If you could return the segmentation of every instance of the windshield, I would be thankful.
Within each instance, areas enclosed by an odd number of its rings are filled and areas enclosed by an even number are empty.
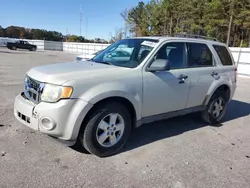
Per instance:
[[[117,66],[133,68],[137,67],[147,56],[154,47],[159,41],[158,40],[148,39],[124,39],[114,43],[98,54],[93,58],[91,60],[98,63],[103,63]]]

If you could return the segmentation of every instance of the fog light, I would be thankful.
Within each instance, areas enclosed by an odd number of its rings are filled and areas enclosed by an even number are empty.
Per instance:
[[[40,119],[41,125],[44,129],[49,131],[55,128],[55,124],[54,121],[47,117],[43,117]]]

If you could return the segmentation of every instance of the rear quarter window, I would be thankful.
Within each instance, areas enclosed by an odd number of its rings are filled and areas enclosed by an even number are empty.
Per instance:
[[[231,57],[226,47],[224,46],[217,45],[213,45],[213,46],[219,57],[223,66],[232,66],[233,64],[232,58]]]

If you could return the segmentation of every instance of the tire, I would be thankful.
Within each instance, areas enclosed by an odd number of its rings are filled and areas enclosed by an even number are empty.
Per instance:
[[[90,152],[90,153],[100,157],[105,157],[117,154],[120,149],[124,146],[128,139],[130,134],[131,128],[131,117],[126,107],[119,103],[112,102],[110,103],[105,103],[99,106],[87,117],[87,121],[85,127],[80,131],[79,138],[80,142],[84,148]],[[114,121],[115,118],[117,120],[112,122],[111,118],[112,116]],[[123,128],[123,130],[119,129]],[[107,139],[100,139],[105,138]]]
[[[31,51],[36,51],[36,49],[37,48],[33,47],[32,46]]]
[[[11,49],[13,50],[15,50],[18,49],[14,46],[13,45]]]
[[[205,110],[203,111],[201,116],[203,120],[204,121],[209,124],[211,125],[215,125],[220,123],[222,120],[225,114],[228,101],[227,93],[223,91],[216,91],[211,98]],[[220,101],[222,101],[222,109],[219,108]],[[221,112],[218,112],[219,111]]]

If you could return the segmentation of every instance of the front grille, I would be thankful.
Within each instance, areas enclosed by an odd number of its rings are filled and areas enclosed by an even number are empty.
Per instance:
[[[25,79],[24,85],[25,85],[24,89],[24,93],[27,99],[28,99],[35,103],[39,103],[40,101],[40,95],[42,91],[43,87],[44,84],[31,78],[27,76]]]
[[[30,117],[26,116],[23,114],[19,112],[17,112],[19,118],[28,123],[30,123]]]

